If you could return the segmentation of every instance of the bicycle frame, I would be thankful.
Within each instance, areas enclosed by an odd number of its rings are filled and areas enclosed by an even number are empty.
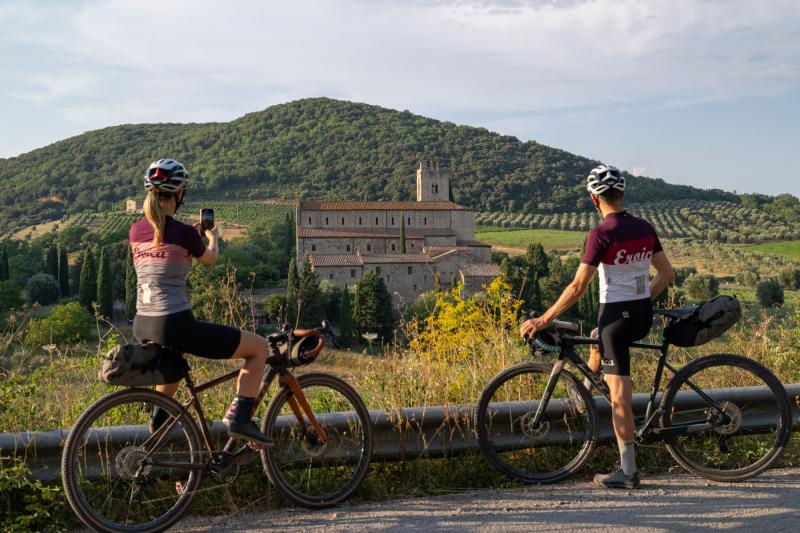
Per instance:
[[[668,342],[657,345],[637,342],[630,345],[631,347],[659,352],[659,358],[642,424],[637,424],[636,438],[642,443],[675,435],[699,433],[717,426],[706,419],[692,420],[664,428],[655,427],[657,416],[661,411],[656,405],[656,399],[665,366],[674,376],[679,371],[667,362]],[[611,403],[610,392],[607,385],[598,374],[592,371],[574,347],[581,345],[599,345],[599,339],[582,336],[562,335],[561,351],[555,363],[532,423],[536,425],[540,423],[557,383],[558,377],[569,360],[600,392],[607,401]],[[731,422],[728,415],[701,389],[687,379],[685,383],[701,397],[720,416],[719,425]]]
[[[189,399],[183,403],[181,413],[167,422],[142,443],[142,447],[146,447],[155,439],[155,443],[142,460],[148,460],[150,465],[191,470],[200,470],[223,469],[249,449],[247,445],[234,452],[238,439],[230,437],[222,450],[215,450],[211,435],[199,397],[205,391],[238,377],[240,371],[237,369],[196,387],[188,372],[184,372],[184,381],[190,395]],[[155,461],[150,458],[176,424],[185,417],[190,417],[189,407],[194,409],[199,421],[204,443],[211,460],[203,463],[179,463]],[[322,443],[327,443],[327,436],[314,415],[302,390],[293,374],[284,367],[270,367],[264,375],[254,403],[254,412],[262,402],[276,376],[280,384],[284,384],[291,390],[292,394],[287,401],[303,432],[307,432],[308,428],[303,415],[307,417]]]

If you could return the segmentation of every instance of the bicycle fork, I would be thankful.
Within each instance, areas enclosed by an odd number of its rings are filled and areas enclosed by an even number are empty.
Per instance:
[[[532,427],[538,427],[542,420],[546,407],[550,400],[557,384],[558,378],[566,363],[565,359],[559,359],[556,362],[550,375],[548,382],[533,419],[531,423]]]

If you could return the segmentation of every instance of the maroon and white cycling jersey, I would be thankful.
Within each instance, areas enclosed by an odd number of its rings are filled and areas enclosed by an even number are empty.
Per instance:
[[[132,248],[133,260],[137,276],[137,314],[144,316],[158,316],[167,315],[191,309],[186,280],[192,265],[192,257],[199,258],[205,251],[206,247],[197,231],[194,227],[175,220],[167,215],[164,230],[164,242],[157,247],[152,244],[154,232],[152,227],[146,219],[142,219],[132,224],[129,234],[129,240]]]
[[[625,302],[650,298],[649,271],[652,256],[662,250],[662,246],[652,226],[646,221],[624,211],[609,214],[604,218],[603,222],[592,230],[588,236],[583,263],[599,268],[600,284],[599,293],[600,303]]]

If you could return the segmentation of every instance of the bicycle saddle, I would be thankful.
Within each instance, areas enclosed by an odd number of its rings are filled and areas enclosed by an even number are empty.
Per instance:
[[[698,306],[692,306],[690,307],[679,308],[671,309],[654,309],[654,314],[659,314],[671,318],[681,320],[690,317],[698,308]]]

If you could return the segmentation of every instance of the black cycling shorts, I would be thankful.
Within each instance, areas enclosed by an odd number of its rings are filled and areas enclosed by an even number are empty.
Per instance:
[[[228,359],[232,357],[240,344],[241,334],[240,330],[224,325],[200,321],[195,318],[191,310],[160,316],[152,316],[136,315],[133,322],[133,332],[140,343],[151,342],[170,347],[181,352],[212,359]]]
[[[652,302],[650,298],[640,300],[600,304],[598,322],[600,346],[604,374],[622,376],[630,376],[630,344],[643,338],[649,333],[653,320]]]

